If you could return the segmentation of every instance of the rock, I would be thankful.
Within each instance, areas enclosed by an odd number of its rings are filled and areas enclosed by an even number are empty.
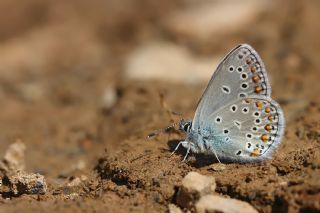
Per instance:
[[[170,204],[168,205],[169,213],[182,213],[182,210],[180,208],[173,204]]]
[[[79,194],[77,193],[70,193],[72,194],[64,195],[65,200],[66,199],[73,200],[79,197]]]
[[[245,202],[238,200],[229,198],[225,198],[217,195],[207,195],[203,197],[202,197],[195,205],[197,213],[219,212],[224,213],[240,213],[244,212],[249,213],[257,213],[258,211],[254,209],[251,205]]]
[[[60,186],[54,190],[53,194],[57,195],[59,194],[63,194],[63,196],[66,196],[74,194],[79,194],[79,192],[83,191],[85,187],[85,184],[88,179],[88,177],[84,175],[79,176],[81,177],[72,177],[66,182],[60,183]]]
[[[69,187],[75,187],[79,186],[82,182],[82,180],[78,177],[77,177],[73,179],[66,185]]]
[[[147,80],[153,79],[154,80],[162,80],[181,83],[179,82],[194,84],[201,82],[207,82],[210,78],[216,66],[221,58],[219,57],[201,58],[197,58],[191,55],[191,53],[185,48],[171,43],[159,42],[154,43],[149,43],[142,46],[133,51],[128,57],[126,64],[125,77],[130,79]]]
[[[76,177],[70,180],[66,185],[62,187],[62,190],[64,194],[70,194],[78,192],[82,190],[84,185],[84,183],[81,177]]]
[[[87,166],[85,161],[84,160],[80,160],[75,163],[76,164],[71,165],[71,171],[80,171],[85,169],[86,167]]]
[[[25,167],[25,159],[24,153],[26,148],[24,144],[20,141],[22,140],[17,140],[15,143],[11,144],[5,153],[4,157],[3,158],[0,162],[0,171],[2,171],[5,175],[14,173],[18,171],[23,171]]]
[[[214,171],[222,171],[226,169],[226,165],[221,163],[218,163],[210,165],[210,168],[208,168]]]
[[[108,110],[112,108],[116,103],[118,98],[117,92],[115,87],[111,86],[107,86],[109,87],[106,87],[103,93],[101,101],[101,108],[104,110]]]
[[[19,93],[22,97],[24,100],[31,101],[37,101],[44,97],[46,89],[45,86],[37,82],[33,82],[31,83],[26,83],[20,84],[19,89]]]
[[[242,0],[244,1],[203,1],[203,3],[197,2],[191,3],[185,8],[179,11],[175,11],[163,22],[166,29],[174,35],[176,35],[198,41],[208,42],[212,42],[213,38],[215,39],[219,36],[223,36],[233,34],[244,30],[257,19],[257,16],[267,9],[270,5],[268,1]]]
[[[28,194],[45,194],[47,190],[47,185],[43,175],[37,174],[21,172],[18,172],[12,176],[8,177],[9,181],[9,185],[11,190],[15,195]]]
[[[179,190],[177,194],[177,204],[182,207],[189,208],[193,206],[201,197],[215,192],[216,185],[214,177],[205,176],[200,174],[196,172],[190,172],[183,178],[182,183],[182,185]]]

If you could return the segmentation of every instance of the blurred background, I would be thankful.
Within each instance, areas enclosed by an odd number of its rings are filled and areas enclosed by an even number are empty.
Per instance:
[[[298,111],[291,111],[287,103],[294,103],[298,100],[304,104],[319,99],[320,35],[320,2],[316,0],[301,1],[283,0],[278,1],[262,0],[203,0],[199,1],[185,0],[95,0],[91,1],[79,0],[74,1],[50,0],[0,0],[0,153],[2,157],[5,147],[19,138],[27,145],[27,169],[49,175],[67,175],[81,169],[92,169],[91,161],[103,153],[103,149],[112,149],[123,140],[130,137],[144,137],[153,129],[164,127],[170,125],[170,118],[161,117],[161,108],[158,94],[164,94],[168,107],[191,117],[200,96],[218,63],[229,50],[240,43],[248,43],[258,51],[266,64],[273,88],[273,95],[284,107],[289,119]]]

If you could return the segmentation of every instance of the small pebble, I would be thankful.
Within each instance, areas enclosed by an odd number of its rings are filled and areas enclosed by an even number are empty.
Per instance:
[[[221,163],[216,163],[218,164],[212,164],[209,169],[212,169],[214,171],[222,171],[226,169],[226,165]]]
[[[112,86],[107,86],[109,87],[106,87],[102,96],[101,103],[103,109],[106,110],[110,109],[116,104],[118,97],[116,89]]]
[[[170,204],[168,205],[169,213],[182,213],[182,210],[180,208],[173,204]]]
[[[249,213],[257,213],[258,211],[253,208],[250,204],[239,200],[228,198],[223,197],[216,195],[207,195],[203,197],[196,203],[196,212],[199,213],[217,212],[222,213],[244,213],[242,212]]]
[[[192,207],[197,200],[201,197],[205,195],[214,193],[215,192],[216,184],[215,179],[214,177],[206,176],[200,174],[196,172],[189,172],[183,179],[182,181],[182,185],[179,190],[177,194],[177,204],[182,207],[188,208]]]

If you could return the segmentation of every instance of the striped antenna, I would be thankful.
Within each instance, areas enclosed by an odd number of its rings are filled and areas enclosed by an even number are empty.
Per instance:
[[[169,108],[165,100],[165,95],[161,92],[159,92],[159,95],[160,103],[162,107],[168,115],[170,119],[170,120],[173,124],[165,128],[160,129],[156,130],[148,135],[147,138],[150,139],[156,137],[161,134],[168,133],[176,132],[179,131],[175,128],[180,124],[178,123],[174,123],[174,119],[175,120],[173,116],[179,116],[181,121],[182,117],[182,114],[175,112],[169,109]]]

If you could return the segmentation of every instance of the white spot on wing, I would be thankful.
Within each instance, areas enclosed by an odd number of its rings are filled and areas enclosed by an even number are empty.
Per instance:
[[[218,124],[220,124],[222,121],[222,117],[218,116],[215,118],[215,122]]]
[[[259,111],[255,111],[253,114],[254,117],[260,117],[260,112]]]
[[[251,140],[253,136],[251,135],[253,134],[248,133],[246,134],[246,138],[250,140],[250,138]]]
[[[222,92],[228,94],[230,94],[231,90],[230,87],[229,87],[225,85],[224,84],[221,88]]]
[[[234,120],[234,125],[239,129],[241,129],[241,122],[236,120]]]
[[[247,97],[247,94],[243,92],[242,92],[238,94],[238,97],[241,98]]]
[[[249,108],[247,107],[243,107],[242,109],[242,113],[247,114],[249,113]]]
[[[230,71],[228,72],[233,72],[235,70],[234,66],[230,66],[228,70]]]
[[[231,105],[230,110],[232,112],[236,112],[238,107],[236,106],[238,105],[235,104]]]

